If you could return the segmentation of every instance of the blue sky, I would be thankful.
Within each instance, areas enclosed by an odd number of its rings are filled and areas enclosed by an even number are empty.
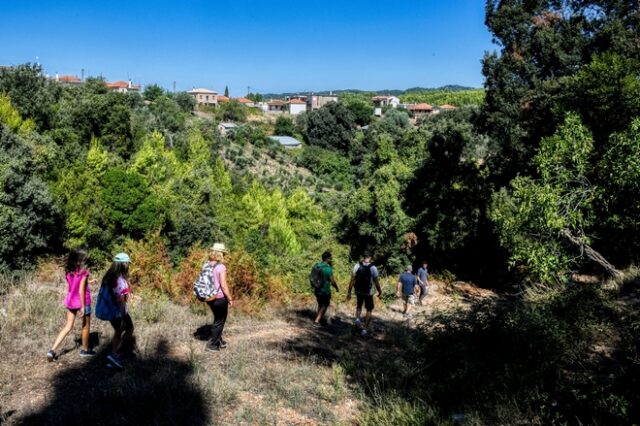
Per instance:
[[[124,1],[0,1],[0,66],[39,61],[47,73],[74,74],[79,76],[83,67],[89,75],[102,75],[109,80],[131,79],[142,84],[157,83],[171,90],[174,80],[177,90],[206,87],[222,92],[227,84],[232,96],[245,95],[248,86],[259,92],[306,91],[355,88],[365,90],[434,87],[450,84],[482,87],[481,59],[485,51],[496,49],[484,24],[484,0],[268,0]]]

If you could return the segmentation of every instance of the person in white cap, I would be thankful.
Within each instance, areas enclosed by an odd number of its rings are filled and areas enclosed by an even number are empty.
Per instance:
[[[119,308],[114,317],[110,322],[114,330],[114,334],[111,344],[111,352],[107,357],[109,363],[107,367],[123,369],[124,365],[122,358],[123,341],[133,341],[133,336],[134,326],[131,318],[129,314],[128,302],[131,292],[128,277],[130,258],[126,253],[118,253],[113,258],[113,263],[103,278],[102,285],[111,289],[111,295],[113,299],[117,304]]]
[[[222,336],[228,313],[228,308],[233,306],[233,299],[227,283],[227,267],[223,264],[224,254],[228,251],[223,243],[215,243],[210,251],[209,258],[209,262],[212,272],[212,281],[214,285],[214,292],[213,296],[206,300],[213,314],[214,318],[212,329],[212,335],[210,340],[205,347],[205,351],[210,352],[217,352],[227,347],[227,343]]]

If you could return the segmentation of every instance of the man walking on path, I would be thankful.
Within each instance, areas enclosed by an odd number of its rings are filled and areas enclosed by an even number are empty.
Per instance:
[[[331,298],[331,286],[333,286],[337,293],[339,290],[333,274],[332,261],[332,257],[331,252],[327,251],[322,254],[322,261],[315,264],[313,268],[314,270],[318,270],[319,277],[321,280],[321,285],[314,290],[318,306],[317,314],[314,323],[314,327],[319,327],[330,304]]]
[[[422,263],[422,267],[418,269],[417,274],[418,285],[420,286],[419,305],[423,306],[423,301],[427,294],[428,288],[427,289],[428,277],[428,265],[426,259]]]
[[[400,275],[397,285],[397,296],[402,298],[404,306],[403,315],[409,319],[411,315],[410,313],[411,309],[415,303],[415,292],[418,286],[416,276],[412,272],[412,266],[408,265],[406,268],[404,273]]]
[[[361,335],[366,337],[368,333],[367,329],[370,323],[373,309],[374,309],[373,291],[375,286],[378,292],[378,298],[381,298],[382,292],[379,282],[379,274],[377,268],[371,262],[371,253],[365,252],[361,261],[355,264],[353,269],[347,296],[347,301],[351,300],[351,292],[354,287],[357,299],[356,318],[355,323],[357,327],[361,328]],[[366,316],[363,324],[361,317],[362,307],[364,303],[366,310]]]

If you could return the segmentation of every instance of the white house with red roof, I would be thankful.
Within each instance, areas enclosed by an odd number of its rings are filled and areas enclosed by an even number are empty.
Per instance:
[[[121,93],[140,92],[142,86],[133,84],[131,80],[127,81],[129,82],[123,81],[118,81],[110,83],[106,83],[107,88],[113,91]]]
[[[287,102],[288,110],[291,115],[297,115],[303,112],[306,112],[307,106],[306,102],[304,100],[297,98],[292,98]]]

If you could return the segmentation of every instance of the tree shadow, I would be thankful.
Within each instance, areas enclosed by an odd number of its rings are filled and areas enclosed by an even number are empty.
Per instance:
[[[159,341],[153,355],[127,359],[126,368],[121,371],[108,368],[105,356],[107,350],[83,364],[60,372],[54,378],[51,384],[53,395],[49,403],[39,411],[30,413],[19,419],[16,423],[26,425],[81,424],[108,425],[154,424],[171,425],[204,425],[210,423],[209,405],[192,377],[194,370],[190,363],[172,358],[168,353],[168,345],[166,341]]]
[[[347,379],[383,409],[394,398],[419,406],[436,410],[442,418],[450,418],[455,413],[474,413],[486,424],[522,421],[543,424],[551,422],[573,424],[625,424],[635,416],[637,396],[627,386],[638,383],[638,378],[629,379],[628,374],[634,363],[621,352],[613,349],[605,357],[593,351],[606,337],[597,333],[598,329],[617,324],[620,315],[596,288],[572,286],[562,294],[539,304],[526,303],[518,298],[510,301],[487,299],[466,310],[459,310],[432,316],[412,328],[405,321],[373,318],[371,338],[365,339],[352,332],[354,326],[333,330],[312,329],[277,345],[280,349],[324,365],[338,364],[344,369]],[[292,311],[288,321],[301,324],[309,321],[305,311]]]

